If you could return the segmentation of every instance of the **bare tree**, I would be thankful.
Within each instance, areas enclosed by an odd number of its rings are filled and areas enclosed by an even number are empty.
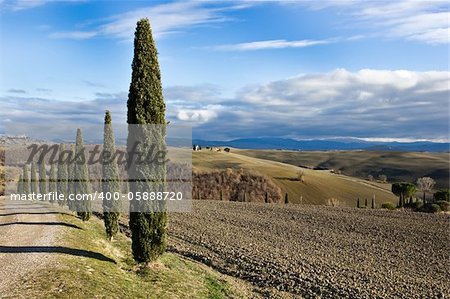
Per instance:
[[[381,183],[386,183],[387,181],[387,176],[383,174],[380,174],[378,177],[379,181],[383,182]]]
[[[301,182],[304,182],[305,178],[305,175],[303,171],[301,170],[300,169],[297,173],[297,175],[296,179]]]
[[[425,205],[426,201],[426,192],[427,192],[431,191],[435,184],[435,181],[430,177],[423,177],[417,179],[416,184],[419,190],[423,192],[423,202]]]
[[[327,199],[327,204],[328,206],[337,207],[339,204],[339,200],[335,198],[331,198]]]

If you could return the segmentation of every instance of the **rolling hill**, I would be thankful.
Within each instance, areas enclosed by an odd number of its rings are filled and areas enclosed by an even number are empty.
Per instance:
[[[338,175],[325,170],[317,170],[305,169],[292,165],[274,161],[247,156],[233,151],[229,153],[209,151],[203,151],[193,152],[193,164],[196,169],[207,171],[211,170],[231,168],[241,168],[252,171],[256,171],[267,176],[271,177],[274,181],[283,191],[288,193],[290,202],[294,203],[323,204],[327,204],[329,199],[334,198],[338,200],[340,205],[351,206],[355,206],[357,197],[361,197],[363,205],[366,197],[369,201],[375,194],[377,206],[386,201],[397,202],[397,198],[390,192],[390,184],[380,184],[342,175]],[[305,176],[304,182],[295,180],[297,173],[301,170]]]
[[[298,166],[302,165],[314,168],[319,167],[339,170],[346,175],[366,179],[369,174],[375,177],[381,174],[386,175],[391,182],[401,181],[414,182],[418,177],[428,176],[433,178],[436,182],[436,188],[449,188],[450,173],[449,169],[450,153],[402,152],[380,151],[312,151],[308,152],[290,151],[268,150],[234,150],[240,154],[252,157],[285,163]]]
[[[208,140],[194,139],[192,143],[204,146],[228,146],[243,149],[278,149],[291,150],[314,151],[337,150],[352,150],[401,151],[410,152],[414,151],[421,152],[450,152],[450,144],[443,142],[417,141],[413,142],[381,141],[368,141],[356,138],[342,138],[322,139],[300,140],[287,138],[263,137],[259,138],[243,138],[225,141],[212,141]]]

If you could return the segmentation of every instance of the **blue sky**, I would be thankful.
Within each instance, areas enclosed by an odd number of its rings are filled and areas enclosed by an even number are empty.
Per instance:
[[[158,47],[168,116],[171,122],[190,125],[196,138],[221,139],[270,136],[300,138],[353,137],[388,140],[413,140],[418,139],[449,140],[449,3],[434,1],[376,1],[311,2],[307,1],[96,1],[0,0],[0,99],[4,108],[0,112],[0,125],[16,122],[39,123],[51,119],[56,123],[101,123],[104,110],[110,109],[116,122],[125,122],[128,85],[131,77],[132,41],[136,21],[143,16],[150,19]]]

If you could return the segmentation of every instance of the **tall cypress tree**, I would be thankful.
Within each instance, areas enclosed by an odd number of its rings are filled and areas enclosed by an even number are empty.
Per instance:
[[[127,104],[128,108],[127,123],[140,125],[153,124],[165,126],[165,104],[162,91],[160,70],[157,55],[157,51],[148,19],[141,19],[137,24],[134,42],[134,56],[132,64],[132,75]],[[167,214],[164,205],[157,210],[143,211],[134,209],[136,202],[131,202],[129,223],[132,234],[132,250],[134,259],[138,262],[150,262],[155,260],[166,250],[167,228]],[[158,191],[157,188],[164,188],[165,173],[165,166],[157,167],[153,165],[139,165],[131,160],[128,169],[128,173],[130,181],[129,188],[131,193]],[[141,141],[148,146],[149,140],[155,140],[163,142],[165,131],[155,133],[143,128],[138,133],[129,131],[127,146],[129,153],[133,151],[137,141]],[[148,183],[149,175],[154,180],[159,180],[162,184]],[[145,144],[139,149],[145,152]]]
[[[39,186],[40,192],[41,194],[45,194],[48,192],[48,188],[47,183],[48,183],[46,171],[45,163],[43,160],[39,165]]]
[[[77,130],[75,152],[74,175],[74,193],[77,194],[86,194],[86,195],[91,193],[88,170],[86,162],[86,157],[83,142],[81,129],[78,128]],[[77,207],[77,215],[84,221],[89,220],[91,215],[91,202],[88,200],[80,200],[76,201]]]
[[[23,178],[21,173],[19,176],[17,191],[18,194],[21,195],[24,193],[23,186]]]
[[[69,156],[65,150],[65,148],[64,144],[60,144],[59,147],[59,155],[57,171],[57,192],[60,194],[64,194],[64,199],[67,199],[68,193],[68,167],[70,160],[69,162],[70,157]],[[62,200],[57,202],[59,203],[58,204],[62,206],[66,203]]]
[[[55,163],[51,163],[50,167],[49,182],[49,192],[57,192],[57,172]]]
[[[103,173],[102,182],[102,191],[104,196],[103,203],[104,220],[106,233],[110,241],[117,234],[119,226],[119,211],[120,207],[119,205],[120,201],[114,200],[114,193],[120,193],[121,190],[119,174],[117,162],[114,156],[116,151],[115,146],[114,133],[113,133],[111,116],[109,111],[106,110],[104,124],[104,134],[103,157],[102,169]],[[105,199],[107,193],[111,193],[111,199],[109,200]]]
[[[30,179],[31,193],[35,193],[35,194],[39,193],[39,188],[37,175],[36,168],[36,164],[33,162],[32,161],[31,168],[31,175]]]
[[[28,170],[28,166],[25,164],[23,167],[22,179],[23,181],[23,193],[27,195],[30,193],[30,186]]]

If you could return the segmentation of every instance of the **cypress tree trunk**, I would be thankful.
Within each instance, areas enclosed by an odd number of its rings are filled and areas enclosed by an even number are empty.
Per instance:
[[[115,146],[114,134],[113,134],[111,118],[109,111],[106,111],[105,115],[104,134],[103,156],[102,171],[102,191],[104,196],[103,203],[103,209],[105,229],[108,239],[111,240],[117,234],[119,227],[119,211],[120,207],[119,205],[120,201],[114,200],[114,193],[120,193],[120,183],[119,172],[117,162],[114,158],[114,155],[116,151]],[[109,201],[105,198],[107,193],[111,194],[111,198]]]
[[[45,163],[43,160],[42,163],[39,164],[39,186],[40,192],[41,194],[45,194],[48,193],[47,183],[48,183],[45,165]]]
[[[75,152],[75,156],[76,160],[74,164],[74,175],[75,180],[74,185],[74,193],[80,195],[86,195],[91,193],[88,170],[87,166],[83,142],[81,129],[77,129],[76,143]],[[91,215],[91,202],[88,200],[80,200],[76,201],[77,207],[77,215],[84,221],[89,220]]]
[[[265,195],[265,203],[268,203],[269,201],[268,197],[268,193],[266,190]]]
[[[28,171],[28,166],[25,164],[23,167],[22,179],[23,181],[23,193],[27,195],[30,193],[30,185]]]
[[[68,166],[70,161],[68,161],[70,158],[68,154],[69,153],[65,151],[65,147],[64,144],[60,144],[59,149],[59,155],[57,171],[57,192],[60,194],[64,194],[64,200],[57,201],[59,205],[62,206],[64,205],[68,195]]]
[[[288,204],[289,202],[288,193],[285,193],[285,204]]]
[[[375,195],[373,195],[372,200],[371,208],[374,209],[375,207]]]
[[[357,208],[360,208],[360,200],[358,196],[357,201]]]
[[[137,24],[134,42],[134,56],[132,64],[132,77],[127,104],[128,108],[128,124],[155,124],[165,126],[165,105],[162,92],[160,69],[157,57],[157,51],[148,19],[141,19]],[[129,223],[132,234],[132,251],[134,259],[138,262],[143,262],[147,263],[155,260],[166,250],[167,226],[167,213],[164,205],[155,210],[145,211],[136,208],[137,203],[132,201],[130,205],[130,216]],[[130,192],[161,192],[165,184],[165,166],[145,165],[138,165],[129,161],[128,173],[130,181],[129,186]],[[164,147],[165,129],[151,136],[146,130],[131,133],[129,128],[127,145],[129,154],[138,141],[145,143],[139,151],[146,152],[145,144],[159,139],[160,145]],[[160,184],[147,182],[148,179],[159,180]]]
[[[39,188],[37,175],[36,170],[36,164],[33,162],[32,161],[31,168],[31,175],[30,179],[31,187],[31,193],[35,193],[35,194],[39,193]]]
[[[22,174],[20,174],[18,182],[17,192],[20,196],[21,195],[24,193],[23,188],[23,179]]]

